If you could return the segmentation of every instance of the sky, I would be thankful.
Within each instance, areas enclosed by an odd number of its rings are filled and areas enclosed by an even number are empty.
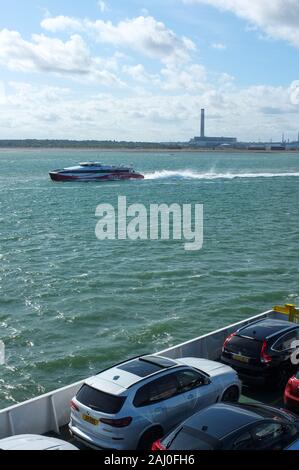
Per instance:
[[[299,0],[126,0],[83,0],[0,0],[0,139],[82,139],[141,141],[187,141],[199,133],[200,108],[206,108],[206,135],[236,137],[240,140],[269,141],[281,141],[282,132],[289,141],[297,140],[299,126]]]

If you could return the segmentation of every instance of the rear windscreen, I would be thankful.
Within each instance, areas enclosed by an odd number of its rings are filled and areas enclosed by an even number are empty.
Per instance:
[[[85,384],[79,391],[76,397],[79,402],[88,407],[96,411],[103,412],[109,414],[113,414],[118,413],[121,409],[124,403],[126,398],[113,395],[97,390]]]
[[[262,344],[263,343],[254,339],[242,337],[235,335],[237,336],[233,336],[227,345],[227,349],[231,352],[236,353],[240,353],[245,355],[247,354],[250,356],[259,356],[261,351]]]

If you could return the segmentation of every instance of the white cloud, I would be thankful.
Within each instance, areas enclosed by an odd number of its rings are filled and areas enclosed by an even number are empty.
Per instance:
[[[196,50],[196,46],[192,40],[188,38],[178,36],[163,23],[150,16],[141,16],[121,21],[115,25],[110,21],[96,20],[98,21],[82,20],[65,17],[60,17],[48,18],[42,21],[41,26],[51,31],[55,31],[68,30],[75,31],[84,29],[88,33],[92,33],[98,42],[108,43],[120,48],[121,47],[128,48],[132,50],[154,59],[158,59],[165,63],[174,62],[183,62],[189,60],[191,52]]]
[[[197,64],[192,64],[184,67],[169,66],[161,70],[161,74],[164,80],[163,80],[161,85],[164,90],[173,91],[182,90],[185,92],[194,93],[202,91],[203,89],[207,87],[206,81],[207,77],[207,73],[205,67],[201,65]]]
[[[102,0],[99,0],[97,3],[98,7],[99,7],[101,12],[103,13],[107,11],[108,11],[108,6],[106,2]]]
[[[84,29],[81,20],[74,18],[61,15],[60,16],[54,17],[48,17],[41,21],[41,27],[46,30],[51,32],[55,32],[68,30],[77,31],[81,31]]]
[[[92,57],[87,45],[79,35],[72,35],[68,41],[64,42],[60,39],[34,34],[31,42],[23,39],[19,32],[5,29],[0,32],[0,63],[5,66],[14,71],[25,72],[43,72],[60,74],[68,74],[71,78],[95,80],[104,85],[122,85],[121,81],[111,72],[105,69],[105,62],[103,59]],[[111,64],[111,59],[109,59],[107,69]]]
[[[294,80],[296,81],[293,81],[289,88],[289,93],[290,103],[293,105],[299,105],[299,80]]]
[[[184,3],[200,3],[210,5],[222,10],[230,11],[238,16],[247,20],[256,26],[261,28],[271,37],[286,40],[294,46],[299,47],[299,31],[298,27],[299,21],[299,4],[298,0],[183,0]]]
[[[190,52],[196,49],[195,45],[190,39],[178,37],[174,32],[169,29],[161,22],[156,21],[153,17],[140,16],[129,20],[121,21],[115,26],[110,22],[106,22],[99,20],[93,23],[89,23],[90,28],[93,29],[96,34],[97,39],[102,42],[106,42],[118,46],[127,47],[143,54],[151,58],[158,59],[164,62],[179,61],[185,61],[189,59]]]
[[[153,85],[159,85],[160,83],[160,78],[158,74],[151,74],[146,71],[145,67],[141,64],[138,64],[133,66],[129,66],[127,65],[123,66],[123,71],[136,81],[142,83],[149,83]]]
[[[212,48],[219,50],[224,50],[226,49],[226,45],[222,43],[213,43],[212,46]]]
[[[279,139],[283,130],[288,131],[287,137],[296,138],[299,115],[298,91],[299,85],[296,80],[287,87],[255,86],[239,90],[233,88],[220,90],[208,82],[202,90],[188,95],[181,90],[171,96],[157,92],[140,95],[134,94],[121,97],[106,94],[90,95],[83,98],[73,94],[71,90],[52,87],[34,86],[26,83],[12,82],[7,87],[7,99],[0,116],[0,137],[57,138],[137,140],[165,141],[172,140],[186,140],[198,134],[200,107],[207,107],[207,135],[236,135],[241,139]],[[275,103],[275,109],[270,107]]]
[[[0,105],[5,104],[6,102],[6,98],[5,85],[3,81],[0,81]]]

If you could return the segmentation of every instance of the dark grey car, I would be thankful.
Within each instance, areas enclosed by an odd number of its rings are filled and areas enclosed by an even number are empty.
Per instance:
[[[291,376],[296,372],[298,365],[292,363],[292,355],[296,348],[299,338],[299,325],[291,322],[268,318],[254,322],[242,327],[226,339],[223,346],[221,361],[226,364],[234,368],[243,382],[247,384],[274,384],[280,388],[284,387]]]
[[[192,416],[161,440],[154,443],[153,450],[279,450],[299,447],[299,417],[286,410],[278,410],[272,407],[264,405],[235,405],[222,403],[212,405]]]

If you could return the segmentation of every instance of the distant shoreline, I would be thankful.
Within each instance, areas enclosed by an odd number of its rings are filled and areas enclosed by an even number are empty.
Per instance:
[[[14,151],[18,150],[23,151],[38,151],[42,150],[51,151],[71,151],[78,152],[82,151],[87,152],[103,152],[142,153],[221,153],[225,154],[230,153],[257,153],[270,154],[299,153],[299,149],[275,150],[265,149],[267,150],[259,149],[244,149],[242,148],[238,149],[230,148],[222,149],[200,148],[182,148],[178,149],[168,148],[133,148],[121,147],[113,148],[81,147],[42,147],[17,147],[19,146],[11,147],[0,147],[0,151]]]

